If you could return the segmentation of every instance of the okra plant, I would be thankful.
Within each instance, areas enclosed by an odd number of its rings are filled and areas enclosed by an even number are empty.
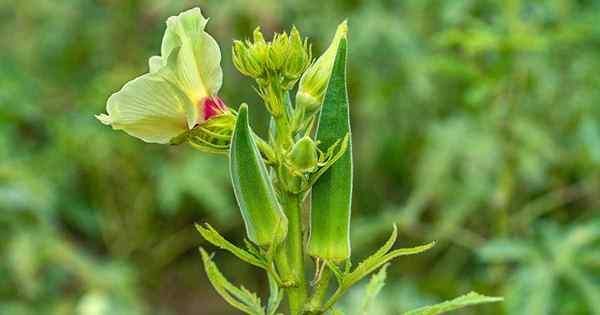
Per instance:
[[[275,34],[270,42],[265,39],[259,28],[255,29],[251,40],[233,41],[233,61],[238,71],[255,80],[255,87],[270,115],[270,127],[267,135],[261,136],[254,132],[249,122],[249,112],[257,110],[255,106],[241,105],[238,110],[231,109],[218,95],[223,79],[219,44],[204,30],[208,21],[197,7],[167,19],[160,55],[149,58],[149,72],[127,83],[107,100],[107,113],[96,116],[100,121],[146,142],[177,145],[186,143],[203,153],[227,155],[233,189],[245,227],[247,238],[242,246],[225,239],[209,224],[195,225],[201,236],[211,244],[264,271],[271,291],[265,306],[258,296],[244,287],[234,286],[221,272],[213,260],[213,255],[200,247],[200,252],[208,278],[216,290],[230,305],[247,314],[262,315],[282,314],[280,305],[286,296],[288,314],[342,314],[335,305],[348,289],[378,269],[384,270],[371,281],[380,283],[388,262],[400,256],[422,253],[433,247],[434,242],[412,248],[392,249],[398,235],[395,226],[388,241],[372,255],[356,265],[351,262],[350,223],[352,191],[353,159],[347,88],[348,27],[345,21],[340,24],[329,46],[319,58],[313,58],[310,42],[294,27],[288,32]],[[496,301],[501,299],[470,293],[452,301],[412,311],[406,314],[437,314],[468,305]]]

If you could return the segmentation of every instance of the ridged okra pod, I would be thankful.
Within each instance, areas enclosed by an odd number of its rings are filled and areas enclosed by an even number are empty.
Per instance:
[[[268,246],[274,242],[278,243],[285,239],[287,232],[287,219],[278,201],[265,165],[253,137],[248,120],[248,108],[244,103],[240,108],[231,143],[230,156],[230,170],[234,191],[245,225],[248,238],[259,246]]]
[[[347,259],[350,255],[350,240],[349,229],[351,210],[352,178],[353,173],[352,150],[351,140],[350,139],[347,151],[319,179],[312,188],[312,207],[310,217],[310,236],[308,244],[308,252],[311,256],[336,262]],[[316,137],[322,147],[327,148],[350,133],[349,108],[346,84],[346,67],[347,45],[346,38],[340,40],[331,75],[321,110]]]

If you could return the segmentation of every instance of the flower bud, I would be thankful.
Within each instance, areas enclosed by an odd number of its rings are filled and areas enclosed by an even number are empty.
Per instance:
[[[285,32],[281,34],[275,34],[273,39],[269,46],[267,64],[270,70],[274,72],[280,72],[288,56],[290,49],[289,44],[289,40],[288,36]]]
[[[296,105],[304,109],[306,113],[314,113],[319,109],[322,103],[327,85],[331,76],[333,65],[338,48],[339,43],[342,38],[346,38],[348,29],[346,20],[338,26],[335,36],[327,49],[306,71],[301,78],[296,98]]]
[[[289,50],[283,70],[284,82],[284,88],[288,90],[292,88],[302,74],[310,64],[312,57],[311,49],[306,39],[303,41],[296,27],[292,27],[289,39]]]
[[[266,42],[259,28],[256,28],[253,34],[254,41],[235,41],[232,48],[233,54],[233,63],[240,72],[245,75],[256,79],[260,79],[264,76],[266,64],[268,60],[269,45]]]
[[[262,76],[264,71],[261,63],[252,52],[243,42],[239,41],[235,41],[232,48],[233,52],[233,62],[237,69],[243,74],[250,77],[258,78]]]
[[[312,172],[317,167],[318,161],[318,156],[317,145],[310,137],[306,136],[295,143],[290,152],[288,157],[290,162],[294,169],[303,173],[308,172]]]

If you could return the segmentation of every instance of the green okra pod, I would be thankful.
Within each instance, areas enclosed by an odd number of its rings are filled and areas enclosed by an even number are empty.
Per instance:
[[[277,199],[274,189],[263,160],[258,149],[248,122],[248,108],[244,103],[240,108],[231,144],[230,155],[230,170],[234,191],[245,225],[248,238],[253,242],[262,246],[267,246],[274,242],[279,244],[287,235],[287,219]]]
[[[319,179],[312,188],[312,207],[310,215],[310,236],[308,246],[308,253],[312,256],[336,262],[347,259],[350,255],[350,240],[349,229],[351,209],[352,182],[353,168],[351,143],[350,139],[347,151]],[[349,110],[346,82],[346,65],[347,43],[344,37],[340,41],[330,79],[321,111],[316,137],[323,148],[327,148],[350,133]]]

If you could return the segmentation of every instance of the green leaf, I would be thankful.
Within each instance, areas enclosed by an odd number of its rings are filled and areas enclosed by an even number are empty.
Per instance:
[[[390,251],[397,238],[397,229],[395,225],[391,235],[384,245],[373,254],[364,260],[351,272],[343,277],[342,286],[348,288],[378,268],[397,257],[407,255],[411,255],[421,253],[428,250],[434,246],[435,242],[411,248],[403,248]]]
[[[230,155],[230,172],[235,195],[244,220],[248,237],[251,241],[261,246],[269,245],[273,243],[278,243],[284,239],[287,233],[287,219],[279,204],[265,165],[255,142],[248,120],[248,108],[244,103],[240,108],[231,144]]]
[[[263,308],[262,309],[260,298],[255,294],[242,287],[239,288],[230,283],[222,274],[216,265],[212,260],[210,255],[202,248],[199,248],[208,278],[211,283],[216,290],[230,305],[247,314],[256,315],[265,315]]]
[[[280,290],[279,286],[275,280],[271,275],[268,275],[270,294],[267,306],[267,315],[275,315],[280,304],[284,297],[284,291]]]
[[[349,107],[346,83],[346,70],[347,40],[341,39],[333,67],[332,75],[327,88],[319,120],[316,138],[323,148],[327,149],[345,136],[349,135],[348,146],[346,151],[319,179],[312,188],[312,203],[309,244],[308,251],[310,255],[333,261],[342,261],[350,256],[350,240],[349,229],[351,209],[353,165],[352,156],[352,146],[349,116]]]
[[[195,227],[205,240],[209,242],[215,246],[228,251],[240,259],[248,263],[263,269],[267,269],[267,264],[266,260],[262,257],[247,251],[236,246],[227,240],[218,233],[213,227],[208,224],[205,224],[205,227],[198,224],[196,224]]]
[[[386,271],[389,264],[385,264],[377,273],[372,276],[366,289],[364,301],[362,307],[362,313],[360,314],[368,315],[371,304],[375,301],[376,297],[384,286],[387,275]]]
[[[467,294],[459,297],[455,299],[431,306],[428,306],[404,313],[404,315],[435,315],[444,313],[462,308],[473,305],[487,303],[499,302],[504,299],[497,297],[490,297],[479,294],[475,292],[471,292]]]
[[[351,272],[345,272],[342,274],[338,267],[333,262],[326,262],[328,267],[330,268],[336,277],[339,283],[339,287],[336,291],[325,304],[323,309],[326,310],[333,306],[342,295],[351,287],[366,276],[392,260],[400,256],[417,254],[428,250],[434,246],[435,242],[424,245],[411,248],[403,248],[390,251],[397,238],[397,229],[395,225],[393,231],[390,237],[382,247],[373,254],[364,260]]]

